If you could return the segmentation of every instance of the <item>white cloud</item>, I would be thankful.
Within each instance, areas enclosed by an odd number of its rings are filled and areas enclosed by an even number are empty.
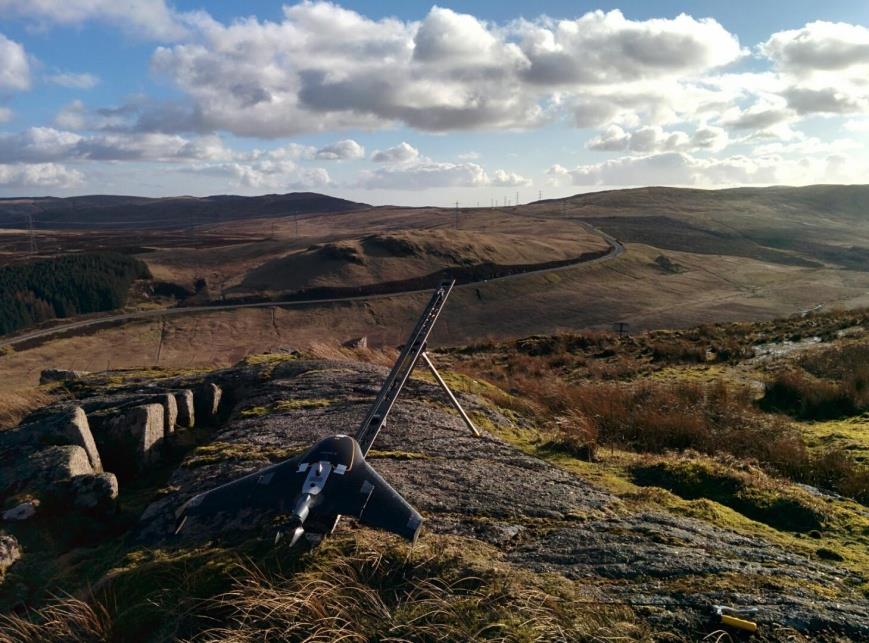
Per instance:
[[[678,151],[644,156],[629,156],[593,164],[579,166],[570,171],[556,165],[548,172],[555,177],[569,177],[574,185],[638,186],[643,185],[704,186],[719,186],[758,183],[768,184],[776,181],[776,170],[781,160],[775,158],[759,159],[737,156],[721,159],[702,159]]]
[[[364,158],[365,154],[365,148],[353,139],[345,139],[319,149],[315,154],[315,158],[323,160],[354,160]]]
[[[410,190],[451,187],[481,187],[489,184],[489,177],[481,166],[473,163],[459,163],[437,162],[428,159],[424,159],[417,162],[385,166],[372,171],[365,171],[359,174],[358,186],[368,189],[385,189]]]
[[[390,163],[403,163],[417,160],[420,156],[419,150],[406,142],[403,142],[398,145],[382,151],[377,149],[372,155],[371,160],[375,162]]]
[[[722,114],[719,121],[722,125],[738,130],[764,130],[779,124],[795,120],[795,113],[786,106],[783,101],[772,98],[759,101],[744,110],[734,106]]]
[[[759,46],[760,52],[774,62],[777,67],[783,71],[800,74],[813,73],[823,71],[837,71],[860,67],[869,66],[869,29],[859,25],[821,21],[814,21],[799,29],[777,32]]]
[[[832,87],[826,87],[818,89],[797,86],[786,89],[783,94],[787,101],[790,108],[794,109],[799,115],[814,114],[842,114],[858,112],[869,113],[869,97],[862,95],[852,95]]]
[[[75,89],[89,89],[95,87],[99,82],[99,78],[93,74],[87,73],[60,72],[48,75],[45,78],[47,82],[68,88]]]
[[[784,156],[804,158],[809,157],[817,157],[821,155],[844,155],[863,148],[862,144],[852,139],[839,139],[824,141],[816,137],[811,137],[787,142],[778,141],[757,145],[752,150],[752,154],[759,157],[778,156]]]
[[[778,92],[787,101],[788,107],[800,115],[827,114],[869,113],[869,86],[866,81],[869,76],[869,28],[858,25],[817,21],[798,29],[777,32],[758,47],[760,54],[770,60],[779,74],[783,86]]]
[[[457,158],[461,160],[478,160],[481,156],[478,152],[474,151],[467,152],[461,153],[457,155]]]
[[[693,135],[680,131],[666,131],[658,126],[643,127],[633,131],[626,131],[617,125],[611,125],[602,133],[588,142],[587,147],[592,150],[601,151],[629,151],[643,153],[667,151],[685,151],[701,149],[718,151],[727,146],[728,135],[722,128],[710,126],[698,128]]]
[[[84,176],[81,172],[53,163],[45,163],[27,164],[23,163],[9,164],[0,164],[0,186],[20,188],[38,187],[61,188],[75,187],[83,182]]]
[[[850,120],[844,123],[843,127],[846,131],[858,133],[869,133],[869,119],[853,119],[855,120]]]
[[[516,173],[498,169],[494,173],[489,185],[497,187],[517,187],[528,186],[532,184],[531,180]]]
[[[418,149],[405,142],[382,151],[378,150],[373,153],[371,160],[384,165],[374,170],[367,170],[360,173],[355,185],[367,189],[422,190],[432,188],[481,187],[487,186],[508,187],[517,187],[531,185],[532,181],[519,174],[501,169],[496,170],[491,177],[479,164],[467,161],[457,162],[440,162],[421,155]]]
[[[23,91],[29,89],[31,84],[30,73],[30,66],[27,54],[21,45],[0,33],[0,92],[7,91]]]
[[[122,2],[117,0],[0,0],[0,11],[5,17],[18,16],[30,20],[43,27],[54,25],[79,25],[93,20],[118,26],[129,33],[145,38],[161,40],[177,40],[189,34],[189,27],[195,23],[209,20],[202,12],[180,13],[176,11],[163,0],[127,0]]]
[[[0,106],[0,123],[10,122],[14,117],[14,113],[11,109],[6,107]]]
[[[617,125],[610,125],[605,131],[598,136],[590,140],[586,146],[590,149],[600,151],[622,151],[628,149],[631,138],[631,134],[627,132]]]
[[[608,84],[677,75],[690,75],[731,63],[744,54],[736,37],[711,18],[697,20],[683,13],[674,19],[627,20],[618,9],[609,12],[597,11],[588,13],[576,20],[561,20],[556,22],[546,19],[533,22],[520,20],[515,23],[515,30],[521,38],[520,47],[531,63],[523,73],[528,82],[546,85],[587,84]]]
[[[581,165],[571,170],[555,164],[546,172],[552,185],[563,185],[566,180],[577,186],[597,186],[626,187],[655,185],[715,188],[744,185],[769,185],[780,184],[803,185],[815,183],[852,183],[862,181],[869,169],[864,161],[856,162],[847,155],[826,152],[838,146],[812,148],[810,143],[801,150],[807,153],[820,151],[822,155],[788,157],[777,154],[775,148],[754,151],[751,157],[738,155],[722,158],[699,158],[682,152],[671,152],[642,156],[627,156],[595,164]],[[785,147],[777,151],[788,151]]]
[[[560,108],[572,109],[578,125],[599,124],[622,111],[650,110],[658,123],[721,91],[692,84],[694,76],[737,60],[743,53],[736,38],[713,20],[681,15],[674,19],[628,20],[618,11],[589,13],[576,20],[554,21],[545,17],[499,25],[435,6],[422,21],[374,20],[330,3],[308,2],[285,7],[283,20],[278,22],[243,19],[228,25],[203,20],[194,42],[158,48],[152,59],[153,71],[172,80],[194,103],[200,129],[223,129],[244,136],[273,137],[354,127],[373,128],[402,123],[416,129],[438,131],[535,127],[557,117]],[[676,94],[692,93],[694,99],[683,109],[676,106],[682,96],[666,97],[674,92],[660,83],[683,84]],[[606,95],[588,98],[590,92]]]
[[[239,186],[261,190],[265,189],[278,191],[320,189],[331,185],[332,181],[327,171],[322,168],[303,168],[289,160],[271,160],[267,159],[248,163],[240,162],[194,166],[193,171],[203,174],[230,178]]]
[[[87,110],[81,100],[75,100],[61,108],[55,117],[54,122],[57,126],[71,130],[78,130],[87,128]]]
[[[117,161],[134,161],[225,160],[233,156],[217,137],[201,137],[189,139],[176,135],[156,133],[104,133],[88,136],[83,136],[73,132],[46,127],[35,127],[16,134],[0,134],[0,163],[65,161],[72,160]]]

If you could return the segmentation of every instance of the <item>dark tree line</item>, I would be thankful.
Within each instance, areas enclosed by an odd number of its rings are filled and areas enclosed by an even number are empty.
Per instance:
[[[0,267],[0,334],[5,334],[52,318],[62,318],[84,313],[112,310],[125,305],[131,283],[135,279],[151,277],[147,266],[139,260],[118,253],[100,252],[66,256]]]

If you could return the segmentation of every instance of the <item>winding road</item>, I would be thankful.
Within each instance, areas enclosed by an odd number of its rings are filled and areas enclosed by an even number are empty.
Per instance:
[[[113,325],[124,322],[150,319],[181,315],[198,314],[248,308],[293,307],[374,300],[399,296],[403,296],[431,292],[429,288],[386,293],[300,300],[255,302],[251,303],[183,307],[150,310],[104,316],[71,322],[10,337],[0,338],[0,348],[24,343],[30,341],[103,325]],[[605,255],[581,262],[582,266],[615,259],[625,252],[623,244],[614,237],[584,222],[577,222],[590,231],[602,237],[611,248]],[[474,281],[455,286],[457,288],[470,288],[480,284],[519,278],[530,275],[562,271],[575,268],[579,263],[572,263],[563,266],[535,269],[492,278],[482,281]]]

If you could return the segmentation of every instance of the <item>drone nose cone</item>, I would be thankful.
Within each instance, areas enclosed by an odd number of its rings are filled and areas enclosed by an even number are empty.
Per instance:
[[[300,539],[304,535],[305,531],[303,527],[300,525],[294,528],[291,532],[289,531],[278,530],[275,535],[274,545],[277,545],[287,534],[291,534],[288,547],[292,548]]]
[[[292,536],[290,540],[289,547],[293,547],[297,543],[304,533],[304,528],[300,526],[293,531]]]

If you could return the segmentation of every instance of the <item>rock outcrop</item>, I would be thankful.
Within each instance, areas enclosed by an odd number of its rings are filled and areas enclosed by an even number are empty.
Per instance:
[[[0,579],[1,581],[7,569],[14,563],[21,558],[21,549],[17,539],[13,536],[0,531]]]
[[[5,464],[0,473],[0,495],[13,495],[26,489],[31,490],[42,496],[53,498],[64,493],[57,483],[70,481],[75,476],[95,473],[86,452],[82,447],[71,445],[51,446],[29,455],[25,455],[14,462]]]
[[[96,396],[85,399],[80,402],[84,410],[89,414],[93,414],[108,411],[118,411],[127,410],[133,407],[149,404],[158,404],[163,407],[164,421],[164,435],[168,437],[174,432],[178,415],[178,406],[175,395],[172,391],[166,392],[155,390],[127,392]]]
[[[367,349],[368,345],[368,341],[367,336],[363,336],[359,337],[353,338],[342,343],[342,347],[360,350],[363,349]]]
[[[96,471],[102,471],[102,465],[98,450],[92,434],[86,414],[80,406],[66,406],[33,415],[27,422],[12,430],[5,432],[0,443],[0,463],[10,458],[15,459],[19,458],[23,449],[31,450],[50,445],[73,445],[82,447],[86,453],[92,468]]]
[[[107,514],[113,512],[116,506],[119,490],[118,482],[116,477],[113,473],[83,474],[71,478],[71,486],[74,506],[79,509],[98,514]]]
[[[90,373],[83,371],[70,370],[64,369],[51,368],[49,369],[44,369],[40,375],[40,384],[44,384],[56,382],[65,382],[78,380]]]
[[[174,394],[177,410],[177,426],[185,428],[193,428],[195,425],[195,416],[194,395],[192,390],[187,389],[174,392]]]
[[[94,438],[105,462],[105,468],[122,477],[131,476],[160,459],[159,447],[165,437],[165,411],[163,405],[154,403],[97,412],[91,415]]]
[[[21,521],[28,520],[36,515],[37,509],[39,501],[34,499],[19,504],[5,511],[0,515],[0,519],[7,521]]]
[[[207,382],[196,387],[193,392],[194,398],[195,417],[200,424],[206,424],[214,422],[218,415],[223,391],[219,385],[213,382]]]
[[[76,372],[80,382],[71,392],[80,396],[77,405],[64,402],[33,413],[19,426],[0,433],[0,495],[6,503],[0,516],[7,521],[28,520],[37,515],[40,500],[49,502],[45,510],[53,516],[72,511],[94,516],[104,516],[116,512],[119,493],[119,479],[127,481],[162,460],[164,442],[173,437],[177,427],[193,428],[195,415],[195,399],[192,388],[140,386],[102,387],[93,385],[84,373]],[[200,390],[202,413],[213,419],[220,405],[221,388],[214,384],[201,384]],[[69,374],[53,369],[46,372],[46,377],[59,379]],[[11,506],[16,499],[25,501]]]

